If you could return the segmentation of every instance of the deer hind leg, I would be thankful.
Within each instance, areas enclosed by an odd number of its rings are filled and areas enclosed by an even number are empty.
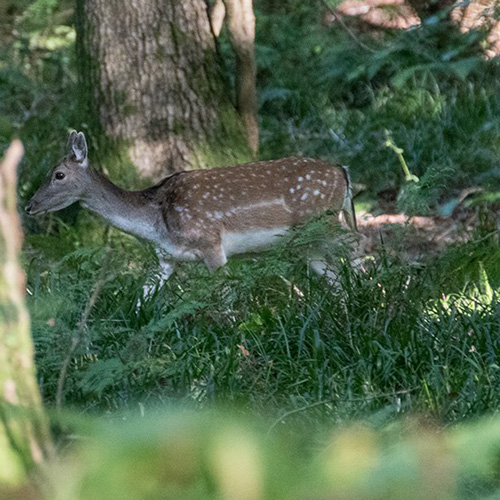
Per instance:
[[[343,239],[341,234],[340,239],[321,245],[308,256],[307,261],[309,268],[319,275],[324,276],[329,284],[336,290],[342,289],[342,277],[345,270],[344,266],[348,265],[350,269],[356,273],[362,269],[360,263],[362,260],[360,252],[360,248],[359,241],[353,241],[352,234]]]
[[[339,290],[341,287],[341,280],[340,273],[338,270],[338,264],[334,265],[328,263],[326,258],[318,255],[317,256],[308,258],[307,261],[309,268],[310,269],[320,276],[324,276],[330,286],[336,290]]]
[[[316,250],[307,260],[309,268],[318,274],[325,277],[330,285],[336,290],[342,289],[342,278],[360,276],[366,272],[366,264],[369,257],[369,241],[367,237],[360,233],[356,233],[355,238],[349,237],[345,241],[340,240],[340,245],[336,247],[336,242]],[[344,266],[348,266],[346,275],[346,270]]]
[[[219,268],[224,266],[227,262],[227,257],[221,242],[211,245],[204,249],[203,254],[203,260],[208,270],[212,274]]]

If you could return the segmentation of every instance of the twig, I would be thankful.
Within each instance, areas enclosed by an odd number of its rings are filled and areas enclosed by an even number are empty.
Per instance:
[[[397,156],[402,167],[406,182],[412,182],[419,183],[419,178],[410,172],[409,168],[403,156],[404,150],[400,148],[395,144],[389,131],[386,128],[385,133],[386,140],[384,145],[389,148],[396,153]]]
[[[323,400],[325,401],[320,401],[287,412],[274,421],[272,425],[269,428],[267,432],[267,436],[269,436],[274,428],[282,421],[290,416],[300,412],[308,410],[312,408],[324,405],[333,402],[330,400]]]
[[[354,33],[345,23],[343,19],[339,16],[337,12],[328,5],[325,0],[320,0],[320,2],[340,24],[348,34],[355,42],[359,46],[365,50],[371,53],[375,53],[377,51],[370,47],[360,40]]]
[[[73,356],[75,351],[82,341],[84,331],[87,325],[88,319],[93,308],[100,294],[105,283],[112,279],[112,276],[105,277],[104,276],[108,269],[107,263],[109,263],[110,253],[109,250],[104,260],[98,280],[84,310],[76,333],[72,338],[71,344],[67,354],[61,366],[57,384],[56,399],[56,407],[57,411],[61,410],[64,389],[64,385],[66,378],[68,366]]]
[[[267,436],[269,436],[274,428],[281,422],[285,419],[295,414],[320,406],[334,402],[332,399],[319,401],[290,411],[285,413],[275,420],[269,428],[267,432]],[[357,398],[349,398],[348,401],[368,401],[381,398],[392,397],[404,394],[409,394],[417,389],[415,386],[414,388],[404,389],[397,391],[389,393],[375,394],[370,396],[366,396]]]

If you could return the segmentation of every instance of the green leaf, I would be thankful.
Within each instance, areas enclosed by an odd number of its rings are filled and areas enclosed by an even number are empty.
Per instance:
[[[475,70],[478,65],[480,61],[478,57],[470,57],[448,64],[449,69],[459,78],[462,80],[464,80],[469,76],[471,72]]]

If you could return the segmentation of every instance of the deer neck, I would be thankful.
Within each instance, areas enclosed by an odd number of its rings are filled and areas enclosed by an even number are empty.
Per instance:
[[[95,170],[90,170],[91,181],[88,188],[82,197],[81,204],[85,207],[101,216],[114,226],[126,232],[142,238],[151,239],[149,235],[155,232],[153,230],[157,217],[154,209],[141,194],[141,191],[130,191],[123,189],[116,185],[106,177]]]

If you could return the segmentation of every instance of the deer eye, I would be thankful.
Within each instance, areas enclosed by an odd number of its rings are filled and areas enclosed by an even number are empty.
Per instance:
[[[59,171],[55,173],[55,179],[57,180],[61,180],[65,178],[65,174],[64,173]]]

